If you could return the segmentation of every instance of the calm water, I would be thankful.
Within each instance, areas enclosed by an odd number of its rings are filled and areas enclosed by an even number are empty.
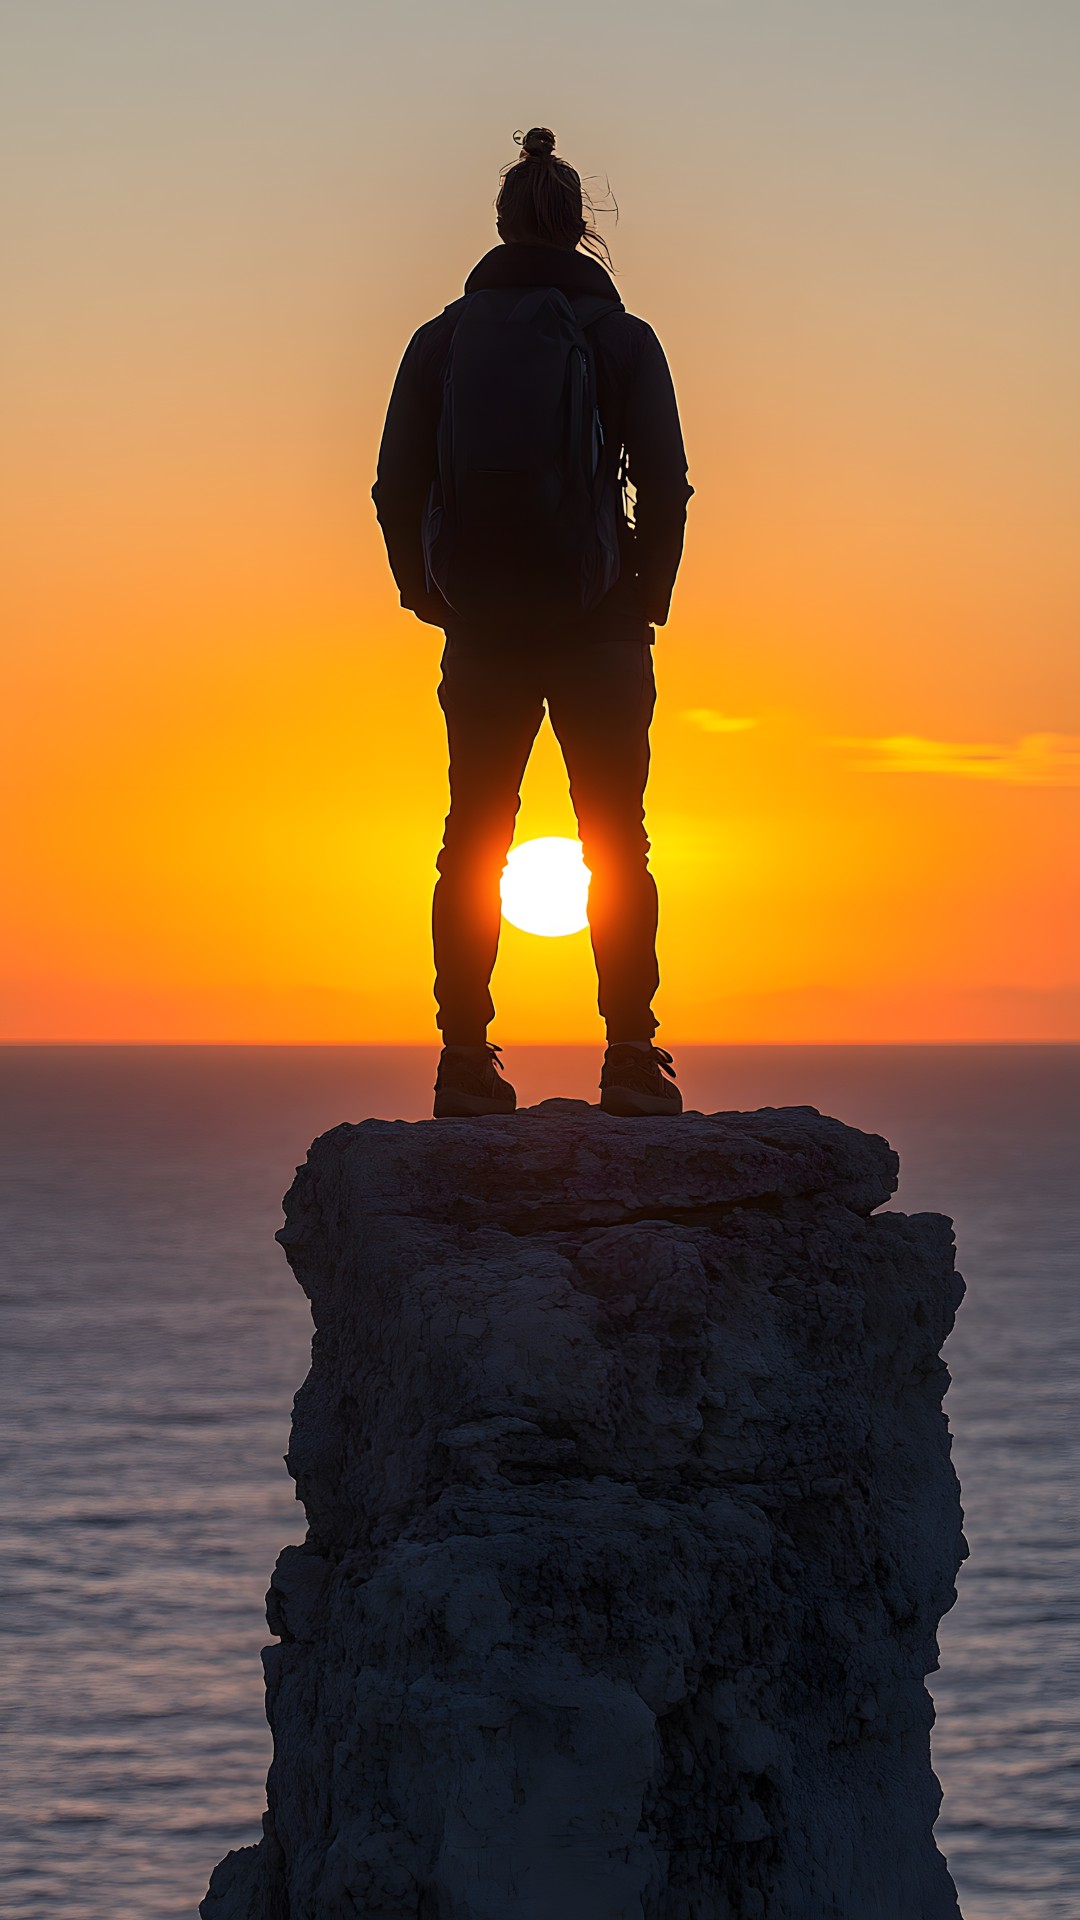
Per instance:
[[[312,1135],[343,1119],[428,1112],[434,1053],[420,1049],[21,1049],[2,1052],[4,1405],[3,1554],[5,1822],[0,1839],[0,1906],[9,1919],[154,1920],[193,1915],[217,1858],[257,1837],[269,1743],[261,1702],[262,1597],[277,1549],[303,1532],[283,1463],[291,1396],[307,1368],[308,1310],[273,1241],[280,1195]],[[955,1379],[948,1402],[973,1551],[942,1637],[934,1752],[946,1794],[939,1830],[969,1920],[1074,1920],[1080,1914],[1078,1564],[1075,1483],[1080,1221],[1080,1048],[680,1049],[687,1103],[708,1109],[808,1102],[891,1137],[903,1157],[900,1205],[952,1213],[970,1291],[947,1352]],[[596,1056],[583,1050],[516,1050],[510,1066],[525,1101],[560,1092],[595,1098]]]

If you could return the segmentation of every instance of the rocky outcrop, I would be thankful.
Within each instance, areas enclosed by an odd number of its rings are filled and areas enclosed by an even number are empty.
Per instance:
[[[939,1797],[929,1758],[930,1701],[923,1685],[963,1548],[938,1355],[961,1295],[946,1218],[873,1212],[895,1191],[897,1159],[885,1143],[804,1108],[651,1121],[611,1119],[578,1103],[551,1101],[507,1119],[343,1125],[316,1142],[288,1197],[282,1242],[316,1320],[311,1372],[297,1397],[288,1463],[310,1520],[307,1543],[283,1552],[268,1597],[267,1703],[275,1744],[263,1843],[221,1863],[200,1912],[210,1920],[949,1920],[959,1908],[932,1833]]]

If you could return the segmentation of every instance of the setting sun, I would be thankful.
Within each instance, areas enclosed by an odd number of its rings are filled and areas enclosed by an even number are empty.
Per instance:
[[[590,874],[584,863],[580,841],[551,835],[524,842],[511,850],[500,881],[503,918],[522,931],[549,937],[559,937],[578,932],[587,925],[587,903]]]

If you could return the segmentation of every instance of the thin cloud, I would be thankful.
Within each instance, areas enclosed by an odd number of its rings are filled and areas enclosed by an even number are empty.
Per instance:
[[[918,736],[897,736],[882,738],[841,738],[830,742],[862,756],[854,763],[857,770],[876,773],[931,774],[1019,785],[1069,787],[1080,786],[1080,735],[1045,733],[1027,735],[1012,743],[977,743],[940,741]]]
[[[719,734],[744,732],[755,728],[760,723],[755,718],[731,716],[710,708],[697,708],[682,711],[681,718],[690,724],[705,732]]]

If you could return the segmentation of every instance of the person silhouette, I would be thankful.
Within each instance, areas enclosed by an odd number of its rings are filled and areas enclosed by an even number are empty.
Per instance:
[[[519,158],[504,169],[496,202],[498,242],[468,274],[463,296],[413,334],[396,375],[381,441],[373,499],[402,606],[445,633],[439,697],[447,728],[450,796],[432,909],[438,1023],[443,1042],[435,1090],[435,1117],[513,1112],[517,1100],[487,1030],[495,1015],[490,989],[500,930],[500,874],[511,845],[525,768],[546,708],[563,754],[590,882],[588,915],[606,1037],[600,1107],[619,1116],[681,1113],[671,1054],[654,1045],[657,905],[643,807],[654,701],[653,629],[665,623],[682,551],[690,486],[673,381],[652,328],[625,310],[605,265],[612,264],[576,170],[556,154],[552,130],[537,126],[522,135]]]

